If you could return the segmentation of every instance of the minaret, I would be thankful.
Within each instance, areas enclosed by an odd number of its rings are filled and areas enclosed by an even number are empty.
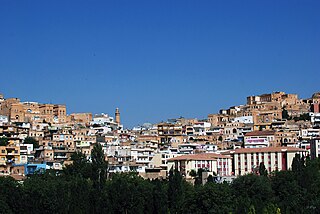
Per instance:
[[[115,120],[118,125],[120,125],[120,115],[119,108],[116,108],[115,116]]]

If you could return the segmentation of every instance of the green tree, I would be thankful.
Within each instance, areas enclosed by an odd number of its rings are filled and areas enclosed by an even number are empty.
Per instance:
[[[182,213],[183,207],[184,209],[184,204],[187,192],[190,184],[187,184],[185,180],[178,170],[170,170],[169,174],[168,193],[168,206],[171,214],[172,213]]]
[[[211,175],[209,175],[207,179],[207,183],[213,183],[214,181],[214,177]]]
[[[66,166],[63,171],[63,174],[70,176],[79,176],[87,179],[91,177],[92,173],[92,168],[91,164],[83,153],[79,152],[76,152],[71,155],[72,164]]]
[[[37,148],[39,148],[39,144],[37,140],[35,138],[31,137],[27,137],[25,138],[23,143],[26,144],[32,144],[34,149]]]
[[[157,213],[159,210],[154,210],[153,201],[153,186],[150,181],[146,180],[139,176],[135,173],[122,173],[120,174],[114,174],[110,180],[108,180],[106,188],[109,203],[111,212],[118,213]],[[155,200],[164,200],[158,198]],[[162,192],[161,194],[158,196],[162,196]],[[164,203],[164,207],[166,207]]]
[[[268,206],[269,204],[273,203],[273,192],[270,181],[269,181],[268,177],[264,176],[260,176],[252,174],[241,176],[234,180],[232,184],[232,188],[235,199],[235,209],[236,213],[248,213],[252,205],[257,213],[262,213],[264,208]]]
[[[66,204],[68,212],[69,213],[80,213],[78,214],[92,213],[94,210],[93,203],[90,203],[91,197],[95,191],[92,188],[92,184],[89,180],[78,176],[68,177],[68,188],[67,195],[68,193]]]
[[[313,160],[307,159],[306,160],[306,165],[303,172],[303,176],[302,176],[304,179],[302,184],[302,188],[304,188],[305,194],[304,198],[304,202],[306,206],[305,209],[310,213],[320,213],[320,197],[319,199],[320,193],[320,161],[318,158]]]
[[[254,206],[252,204],[249,208],[249,210],[248,214],[256,214],[256,211]]]
[[[270,176],[272,188],[274,192],[274,196],[275,202],[283,213],[303,213],[304,211],[304,191],[299,185],[293,172],[289,170],[290,171],[280,171],[274,172],[272,176]]]
[[[268,171],[267,171],[265,166],[263,162],[261,162],[259,166],[259,175],[263,176],[267,176],[268,175]]]
[[[208,183],[204,185],[196,187],[193,192],[186,197],[186,203],[185,201],[186,206],[184,208],[183,213],[191,213],[189,214],[196,213],[202,214],[213,213],[230,213],[233,211],[233,207],[234,201],[230,185],[227,183],[220,184],[212,183]]]
[[[208,170],[200,168],[197,172],[195,170],[191,170],[189,174],[191,176],[194,178],[194,184],[197,185],[202,185],[202,179],[203,175],[202,177],[203,172],[205,172]]]
[[[280,208],[276,205],[272,203],[268,204],[263,210],[263,214],[280,214],[281,212]]]
[[[108,163],[105,159],[104,152],[103,152],[101,144],[97,143],[96,143],[93,148],[91,152],[91,174],[90,178],[92,182],[93,191],[91,193],[91,201],[90,199],[93,208],[92,212],[97,213],[102,213],[104,209],[103,207],[105,207],[104,196],[105,191],[104,189],[108,173]]]
[[[10,177],[0,177],[0,213],[22,213],[24,209],[23,204],[22,206],[23,198],[23,193],[21,190],[21,184],[20,184],[12,178]]]
[[[303,114],[302,114],[298,117],[296,117],[292,118],[296,121],[310,121],[311,119],[311,115],[310,117],[309,113],[305,113]]]
[[[69,203],[69,193],[68,182],[62,178],[51,173],[48,173],[44,175],[34,175],[25,180],[23,184],[23,188],[25,197],[24,201],[26,201],[24,209],[26,213],[68,213]]]
[[[0,146],[7,146],[9,142],[8,138],[6,137],[0,137]]]
[[[153,209],[154,213],[159,213],[159,214],[168,212],[168,202],[167,187],[168,189],[167,182],[165,181],[161,181],[158,179],[154,179],[156,180],[152,180],[151,182],[153,186]]]
[[[300,154],[295,154],[295,157],[293,158],[292,165],[292,171],[295,177],[295,178],[300,186],[301,186],[305,183],[304,180],[305,179],[303,174],[306,166],[305,165],[305,158],[304,156],[300,157]]]
[[[286,107],[283,107],[282,110],[282,119],[286,119],[290,120],[291,118],[289,115],[287,109],[286,111]]]
[[[92,173],[91,178],[93,182],[94,188],[96,188],[99,190],[101,190],[106,182],[108,169],[108,163],[105,159],[104,152],[103,152],[101,144],[97,143],[98,144],[95,144],[91,152],[92,169]]]

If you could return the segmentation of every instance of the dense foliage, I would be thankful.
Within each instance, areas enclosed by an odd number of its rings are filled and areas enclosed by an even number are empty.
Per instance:
[[[9,143],[9,141],[7,137],[0,137],[0,146],[7,146]]]
[[[320,160],[306,160],[302,157],[296,156],[293,162],[292,171],[283,171],[260,175],[250,174],[238,177],[230,184],[226,183],[216,184],[210,178],[208,183],[204,185],[199,184],[193,185],[185,181],[183,177],[177,172],[170,172],[168,180],[146,180],[133,173],[114,174],[108,178],[105,172],[107,164],[101,156],[100,147],[96,149],[90,162],[80,152],[73,155],[74,164],[67,167],[60,173],[49,171],[42,175],[33,175],[21,183],[9,178],[0,177],[0,213],[320,213]]]
[[[33,148],[36,149],[34,148],[39,148],[39,143],[35,138],[31,137],[26,137],[24,140],[24,144],[33,144]]]

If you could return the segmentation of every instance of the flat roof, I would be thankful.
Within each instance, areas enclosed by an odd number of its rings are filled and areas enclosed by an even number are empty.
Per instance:
[[[185,155],[178,156],[167,160],[170,161],[187,160],[215,160],[219,158],[227,158],[231,159],[231,157],[226,155],[224,155],[213,153],[201,153],[197,154],[193,154]]]
[[[271,130],[266,130],[264,131],[254,131],[246,133],[245,136],[265,136],[274,135],[275,133],[275,131]]]
[[[266,147],[262,148],[242,148],[229,151],[223,154],[233,154],[250,153],[259,153],[276,152],[306,152],[306,150],[304,149],[292,147]]]

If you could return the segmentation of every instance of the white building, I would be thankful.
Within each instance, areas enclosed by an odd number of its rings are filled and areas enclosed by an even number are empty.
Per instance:
[[[309,114],[311,118],[311,123],[315,125],[319,125],[320,123],[320,113],[316,113],[310,112]]]
[[[0,125],[2,125],[6,123],[8,123],[8,117],[3,115],[0,115]]]
[[[131,151],[131,160],[138,164],[145,165],[145,166],[149,166],[154,155],[154,150],[149,148],[132,148]]]
[[[320,151],[320,138],[315,138],[311,140],[310,145],[310,149],[311,157],[312,159],[319,158],[320,156],[319,157]]]
[[[243,116],[241,117],[236,117],[231,121],[234,122],[235,122],[247,124],[253,124],[253,117],[251,116]]]
[[[102,113],[98,115],[94,115],[94,117],[92,121],[91,120],[90,125],[95,126],[95,125],[107,127],[111,128],[111,130],[122,130],[123,128],[123,126],[118,124],[114,119],[115,118],[111,117],[107,114]]]
[[[301,129],[300,132],[300,136],[305,139],[308,138],[306,139],[310,139],[316,137],[320,137],[320,129],[313,128],[310,128],[306,129]]]
[[[264,163],[267,171],[270,172],[277,170],[287,170],[291,168],[293,158],[297,153],[305,156],[307,155],[307,151],[303,149],[292,147],[267,147],[265,148],[244,148],[238,149],[231,151],[226,152],[225,154],[229,154],[233,157],[234,175],[242,175],[250,173],[254,173],[258,171],[260,163]]]
[[[202,135],[206,135],[206,131],[210,130],[211,124],[212,123],[204,122],[198,122],[194,124],[193,127],[193,135],[201,136]]]
[[[244,137],[244,144],[245,148],[256,148],[269,147],[275,140],[275,132],[273,131],[251,131],[253,132],[246,133]]]
[[[191,178],[190,173],[193,170],[198,171],[198,169],[205,169],[220,176],[231,176],[232,174],[232,159],[230,156],[213,153],[200,153],[198,154],[184,155],[169,159],[168,162],[168,170],[175,169],[177,170],[188,179],[189,178]]]

